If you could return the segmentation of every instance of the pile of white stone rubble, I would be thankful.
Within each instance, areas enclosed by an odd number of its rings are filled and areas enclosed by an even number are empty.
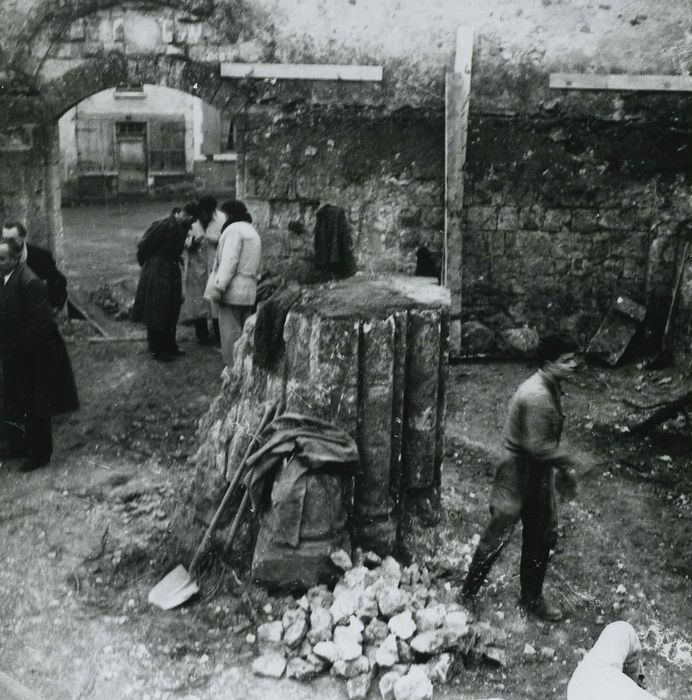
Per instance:
[[[433,685],[446,683],[463,668],[463,662],[483,660],[500,665],[505,665],[504,643],[507,635],[483,622],[473,622],[462,606],[454,602],[441,603],[441,590],[432,582],[428,570],[415,564],[403,568],[392,556],[382,559],[373,553],[355,554],[353,563],[346,552],[339,550],[332,554],[332,560],[344,572],[331,592],[325,584],[313,587],[278,619],[259,624],[256,634],[248,634],[248,641],[257,644],[259,655],[253,662],[254,674],[276,678],[285,677],[307,682],[325,672],[345,680],[349,699],[364,699],[374,681],[378,680],[380,695],[386,700],[420,700],[433,698]]]

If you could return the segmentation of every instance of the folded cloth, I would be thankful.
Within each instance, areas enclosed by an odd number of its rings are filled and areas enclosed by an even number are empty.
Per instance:
[[[263,432],[259,438],[263,446],[248,459],[248,471],[243,482],[249,490],[254,510],[265,511],[270,507],[276,511],[278,526],[275,530],[276,541],[298,547],[308,475],[318,469],[343,476],[351,476],[358,472],[360,465],[357,445],[351,436],[344,430],[328,422],[302,414],[288,413],[275,419]]]

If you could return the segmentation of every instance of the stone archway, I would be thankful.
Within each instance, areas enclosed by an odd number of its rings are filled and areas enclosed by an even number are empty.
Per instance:
[[[249,99],[243,86],[231,86],[220,78],[219,61],[235,57],[258,58],[259,46],[247,41],[262,24],[255,10],[248,9],[243,1],[220,3],[213,0],[146,0],[134,3],[105,0],[67,0],[58,6],[46,0],[37,4],[24,22],[22,32],[4,49],[0,62],[10,86],[0,98],[4,109],[0,110],[0,149],[6,165],[0,183],[0,216],[25,220],[33,240],[52,249],[59,259],[62,255],[62,230],[57,122],[61,115],[88,96],[122,84],[145,83],[179,89],[203,100],[220,110],[236,111]],[[241,34],[246,40],[238,45]]]

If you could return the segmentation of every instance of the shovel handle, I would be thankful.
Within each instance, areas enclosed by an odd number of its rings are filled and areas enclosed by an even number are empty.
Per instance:
[[[260,434],[268,422],[274,407],[270,406],[265,409],[262,419],[246,450],[242,460],[235,473],[231,482],[228,487],[220,504],[216,511],[202,540],[194,555],[189,567],[190,573],[194,572],[196,565],[204,552],[210,540],[223,511],[228,503],[240,479],[248,458]]]
[[[242,518],[250,500],[250,491],[246,490],[233,522],[225,540],[224,547],[224,551],[227,552],[230,548],[234,539]]]

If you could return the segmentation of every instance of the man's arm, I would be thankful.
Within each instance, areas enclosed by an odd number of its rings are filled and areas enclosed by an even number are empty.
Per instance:
[[[561,418],[552,401],[547,397],[533,397],[533,400],[524,402],[520,408],[523,413],[524,436],[523,445],[524,451],[533,459],[556,469],[556,487],[562,496],[569,499],[574,498],[577,492],[577,483],[575,466],[577,461],[560,448],[561,426]]]

